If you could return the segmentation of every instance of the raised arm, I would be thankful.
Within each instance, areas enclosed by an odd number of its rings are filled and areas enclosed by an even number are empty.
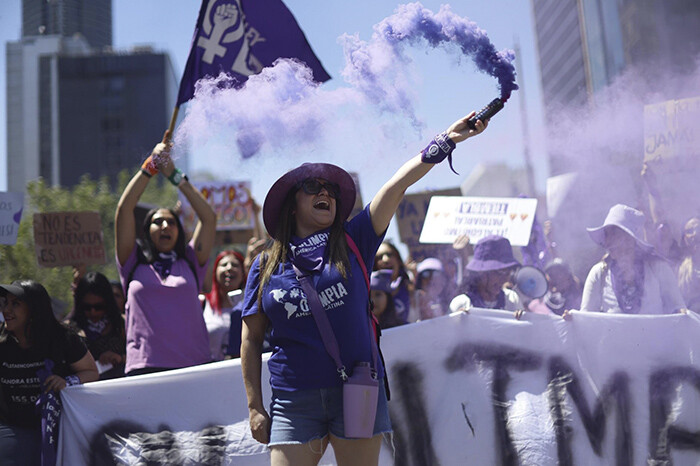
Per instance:
[[[426,157],[424,153],[428,153],[427,149],[420,154],[414,157],[404,164],[379,191],[370,203],[370,214],[374,230],[377,235],[382,234],[387,228],[406,190],[431,170],[435,163],[430,162],[430,156]],[[467,124],[467,120],[476,114],[472,111],[470,114],[452,124],[444,134],[452,143],[456,144],[482,132],[488,124],[480,121],[476,122],[476,129],[470,129]]]
[[[162,142],[156,145],[151,154],[144,163],[141,169],[130,181],[122,194],[115,213],[115,249],[118,260],[120,264],[124,264],[135,246],[136,235],[135,228],[135,219],[134,210],[150,179],[153,175],[157,174],[156,160],[160,158],[162,153],[166,150],[169,135],[167,131]]]
[[[213,209],[203,196],[194,186],[190,184],[188,179],[184,173],[176,168],[169,155],[171,145],[167,145],[159,158],[159,168],[162,174],[173,184],[179,188],[192,207],[198,218],[198,222],[193,235],[194,247],[199,265],[204,265],[208,260],[215,241],[217,217]]]

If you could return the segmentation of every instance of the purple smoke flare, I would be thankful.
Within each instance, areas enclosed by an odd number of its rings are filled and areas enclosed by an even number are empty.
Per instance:
[[[382,96],[382,89],[373,85],[379,80],[377,71],[381,71],[381,65],[375,64],[375,58],[381,56],[382,41],[391,47],[395,56],[401,57],[401,45],[405,42],[412,45],[423,40],[427,41],[432,47],[457,45],[463,54],[471,57],[479,70],[497,78],[503,101],[507,100],[512,92],[519,88],[515,82],[514,54],[512,50],[497,51],[484,30],[480,29],[474,22],[453,13],[448,5],[443,5],[437,14],[425,8],[419,2],[399,6],[394,15],[386,18],[376,25],[371,44],[367,44],[354,37],[345,36],[348,64],[343,74],[351,81],[363,80],[364,84],[360,86],[369,94],[376,98]]]

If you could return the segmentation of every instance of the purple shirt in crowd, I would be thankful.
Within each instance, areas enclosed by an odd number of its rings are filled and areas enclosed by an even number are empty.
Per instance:
[[[270,321],[272,328],[270,339],[273,353],[268,362],[273,389],[294,390],[331,387],[342,385],[333,360],[325,349],[318,329],[291,264],[288,260],[279,266],[264,289],[262,300],[263,311]],[[348,249],[351,270],[346,281],[334,266],[326,264],[322,271],[313,275],[315,286],[338,343],[343,363],[350,371],[358,361],[371,361],[370,333],[368,307],[368,289],[356,256]],[[345,230],[357,245],[367,269],[371,271],[376,252],[384,237],[375,234],[371,221],[368,206],[362,212],[345,224]],[[258,313],[259,257],[254,262],[248,277],[243,306],[243,317]],[[383,378],[383,369],[379,360],[378,377]]]
[[[138,264],[128,287],[126,310],[127,359],[125,372],[146,367],[178,368],[196,365],[211,361],[208,335],[198,294],[197,283],[202,283],[207,269],[207,264],[199,265],[192,243],[186,245],[186,254],[197,272],[197,280],[186,260],[179,258],[173,263],[170,275],[163,280],[151,264]],[[137,262],[137,247],[135,246],[124,264],[117,263],[122,285],[126,289],[126,280]]]

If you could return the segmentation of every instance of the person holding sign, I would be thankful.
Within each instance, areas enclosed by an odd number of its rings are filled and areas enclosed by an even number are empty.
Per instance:
[[[165,133],[163,141],[156,146],[139,171],[131,180],[120,198],[115,217],[115,249],[118,268],[126,297],[126,328],[127,346],[125,371],[127,376],[197,365],[211,361],[208,336],[198,295],[206,272],[208,259],[215,240],[216,215],[207,201],[189,182],[187,176],[174,166],[170,156],[169,132]],[[172,209],[156,208],[147,213],[142,226],[144,240],[136,240],[134,210],[150,179],[159,172],[180,189],[192,206],[199,219],[190,244],[185,244],[185,232],[179,219]]]
[[[581,307],[581,311],[635,314],[667,314],[684,309],[685,305],[678,287],[678,282],[668,262],[655,254],[653,246],[643,239],[645,217],[642,212],[622,204],[617,204],[610,209],[602,226],[587,229],[592,240],[605,248],[607,252],[600,262],[592,267],[585,282]]]
[[[264,223],[275,243],[253,262],[244,295],[241,361],[248,402],[252,435],[256,440],[270,445],[272,465],[317,464],[330,442],[338,464],[377,465],[382,435],[391,431],[383,377],[384,369],[379,358],[369,307],[368,273],[390,222],[407,188],[423,177],[437,163],[450,157],[456,144],[482,132],[486,125],[478,120],[475,129],[469,129],[467,121],[472,113],[435,138],[422,153],[405,163],[380,190],[366,208],[347,222],[357,196],[352,178],[344,169],[325,163],[306,163],[288,172],[275,182],[268,193],[263,208]],[[274,349],[268,363],[273,394],[270,414],[264,409],[261,382],[261,351],[267,327],[271,327],[270,344]],[[367,387],[366,403],[353,398],[363,386]],[[365,422],[355,419],[356,413],[372,420]],[[368,428],[355,430],[359,423]]]
[[[474,247],[474,255],[466,268],[470,273],[466,282],[466,292],[456,297],[450,302],[450,312],[467,311],[472,307],[518,311],[524,309],[517,292],[503,286],[510,281],[514,271],[521,264],[514,258],[510,242],[506,237],[493,235],[482,238]]]
[[[32,280],[20,280],[8,285],[0,285],[0,304],[4,320],[0,325],[0,389],[2,396],[0,406],[0,464],[39,464],[43,437],[46,442],[47,430],[41,431],[42,416],[37,409],[37,403],[43,409],[49,396],[52,400],[52,408],[56,416],[60,408],[55,395],[67,386],[97,381],[98,373],[94,359],[77,334],[57,321],[54,316],[50,296],[42,285]],[[54,428],[57,435],[58,424]]]

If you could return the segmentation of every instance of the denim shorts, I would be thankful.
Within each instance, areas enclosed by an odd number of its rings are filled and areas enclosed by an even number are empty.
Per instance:
[[[291,391],[277,390],[273,389],[270,413],[272,421],[269,446],[289,444],[304,444],[316,439],[322,439],[330,433],[339,438],[346,438],[344,434],[343,401],[343,388],[341,386],[322,389],[314,389]],[[377,409],[374,428],[374,435],[392,432],[389,416],[387,399],[383,380],[379,380],[379,387]]]

